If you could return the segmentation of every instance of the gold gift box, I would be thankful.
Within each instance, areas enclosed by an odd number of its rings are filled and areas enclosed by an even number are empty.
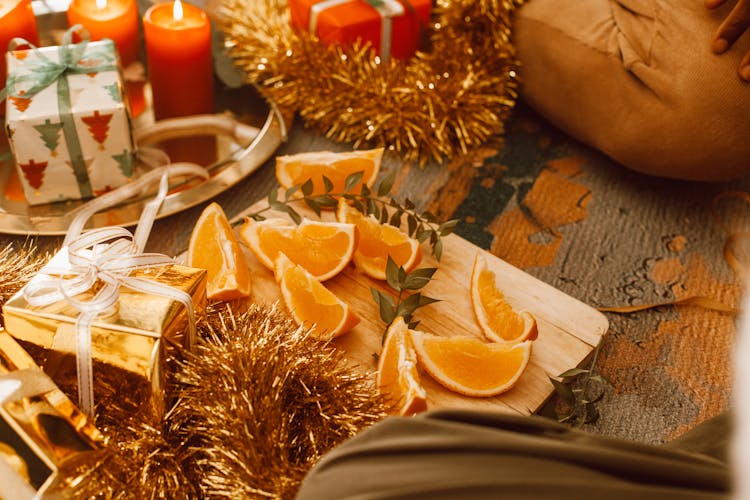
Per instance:
[[[35,491],[44,492],[55,484],[54,474],[64,461],[82,452],[91,451],[101,447],[104,437],[86,417],[59,389],[55,388],[0,405],[0,460],[5,460]],[[8,333],[0,330],[0,375],[11,374],[20,370],[39,369],[33,359]]]
[[[144,399],[149,399],[156,416],[162,416],[165,410],[167,359],[179,356],[179,351],[186,347],[188,328],[187,310],[182,303],[162,296],[141,293],[121,286],[118,302],[113,310],[99,315],[92,324],[91,331],[94,385],[94,394],[97,405],[106,403],[107,399],[121,394],[138,404]],[[3,306],[5,329],[21,344],[52,379],[76,401],[77,395],[75,347],[77,310],[64,300],[42,307],[28,305],[22,289]],[[197,319],[205,314],[206,294],[206,271],[175,264],[162,267],[132,271],[131,276],[155,281],[186,292],[192,297]],[[67,255],[62,251],[57,253],[46,267],[52,269],[64,269],[67,264]],[[34,280],[44,278],[45,268]]]

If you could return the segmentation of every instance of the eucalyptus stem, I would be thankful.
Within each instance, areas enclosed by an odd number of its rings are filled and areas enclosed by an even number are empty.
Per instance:
[[[405,216],[408,235],[422,243],[429,241],[435,259],[440,260],[442,253],[442,237],[451,234],[456,228],[458,220],[451,220],[440,223],[435,215],[428,211],[418,212],[414,203],[407,198],[400,204],[394,197],[385,198],[391,191],[395,178],[395,171],[384,178],[373,192],[367,184],[361,182],[364,172],[359,171],[346,176],[344,192],[333,192],[333,181],[322,175],[325,190],[323,194],[315,193],[312,179],[286,189],[280,198],[278,189],[272,189],[267,198],[267,205],[246,216],[258,220],[264,220],[263,212],[274,210],[285,213],[298,225],[303,218],[292,205],[296,203],[304,203],[320,217],[323,209],[335,209],[342,198],[363,214],[372,216],[382,224],[387,224],[401,228]],[[353,191],[357,184],[361,186],[358,193]]]

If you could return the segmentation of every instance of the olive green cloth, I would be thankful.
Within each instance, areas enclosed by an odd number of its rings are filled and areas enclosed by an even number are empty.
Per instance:
[[[697,428],[682,440],[691,451],[679,450],[680,441],[669,447],[657,447],[590,435],[540,417],[524,417],[485,412],[455,410],[431,412],[414,418],[390,417],[346,442],[321,459],[303,481],[297,499],[477,499],[481,498],[538,499],[621,499],[678,500],[727,498],[729,491],[729,470],[724,460],[694,451],[705,447],[716,448],[716,443],[725,442],[729,432],[728,417],[722,417],[706,426]]]

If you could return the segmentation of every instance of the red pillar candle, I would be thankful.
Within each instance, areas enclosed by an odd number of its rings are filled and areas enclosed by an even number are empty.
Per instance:
[[[143,19],[148,65],[148,74],[153,96],[153,106],[156,119],[207,113],[212,113],[214,100],[210,24],[206,13],[194,6],[178,1],[154,5],[146,13]]]
[[[67,13],[69,25],[81,24],[88,30],[93,41],[109,38],[115,42],[123,67],[126,67],[137,59],[138,51],[138,15],[135,0],[72,0]]]
[[[0,0],[0,89],[4,88],[6,81],[7,72],[6,63],[6,54],[9,42],[16,37],[24,38],[38,46],[38,37],[36,19],[33,13],[30,0]]]

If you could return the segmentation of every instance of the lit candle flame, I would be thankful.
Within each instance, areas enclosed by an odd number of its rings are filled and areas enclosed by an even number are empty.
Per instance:
[[[103,9],[107,7],[107,0],[96,0],[96,7],[99,9]]]
[[[182,4],[180,0],[175,0],[174,4],[173,5],[173,17],[175,21],[181,21],[183,18],[183,9]]]

